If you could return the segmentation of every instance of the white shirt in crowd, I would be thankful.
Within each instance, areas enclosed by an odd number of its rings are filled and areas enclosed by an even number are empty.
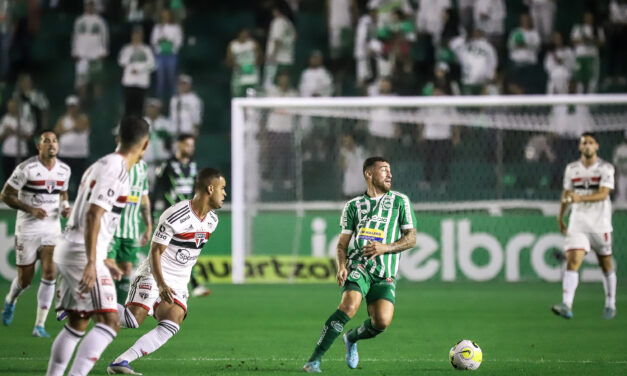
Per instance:
[[[311,97],[320,96],[322,97],[331,96],[333,92],[333,82],[332,77],[328,70],[325,67],[322,66],[314,68],[308,68],[303,71],[301,75],[299,87],[300,95],[304,97]]]
[[[363,176],[363,162],[367,157],[364,148],[356,144],[352,150],[344,148],[340,148],[340,155],[345,165],[343,172],[343,180],[342,191],[345,196],[351,196],[360,194],[364,191]]]
[[[473,11],[474,26],[482,30],[489,35],[502,35],[504,32],[504,22],[506,15],[506,9],[504,0],[475,0]]]
[[[294,115],[286,113],[279,109],[274,109],[268,115],[266,125],[266,129],[271,132],[290,133],[294,130],[294,124],[295,120]],[[292,89],[288,89],[287,91],[283,91],[278,87],[273,85],[268,88],[266,94],[267,97],[297,97],[299,93]]]
[[[552,125],[552,129],[555,134],[559,135],[563,138],[575,139],[579,139],[582,133],[592,129],[594,122],[590,113],[588,106],[584,105],[569,106],[567,105],[557,105],[553,107],[550,120]]]
[[[521,28],[517,28],[512,31],[508,42],[509,56],[512,61],[518,64],[536,64],[538,59],[538,54],[541,41],[539,33],[535,29],[527,30]],[[524,40],[524,44],[518,46],[515,36],[521,34],[522,34]]]
[[[354,0],[328,0],[329,13],[328,18],[328,23],[329,27],[334,28],[340,28],[351,27],[352,14],[351,13],[351,7]]]
[[[615,197],[616,202],[627,203],[627,142],[623,142],[614,149],[613,158],[613,163],[615,167],[619,174],[618,179],[617,189],[618,191]]]
[[[92,203],[106,210],[100,220],[100,229],[97,235],[96,250],[96,262],[102,262],[106,259],[108,247],[118,226],[121,213],[126,203],[126,199],[130,191],[129,184],[129,176],[125,159],[119,153],[111,153],[99,159],[86,170],[82,177],[72,211],[63,234],[64,239],[72,245],[64,247],[57,247],[53,257],[55,263],[69,265],[77,265],[82,266],[86,264],[85,237],[86,214]]]
[[[160,133],[167,133],[171,139],[175,139],[176,135],[176,130],[170,120],[160,114],[156,119],[152,120],[148,116],[143,117],[150,126],[150,135],[148,147],[144,155],[143,160],[149,164],[161,161],[166,160],[170,157],[171,151],[167,149],[164,140],[157,135]]]
[[[416,14],[416,29],[420,32],[426,33],[431,35],[434,41],[439,41],[442,30],[443,30],[444,24],[443,11],[452,7],[450,0],[420,0]]]
[[[359,18],[357,28],[355,35],[354,52],[354,56],[356,60],[366,59],[368,56],[368,46],[371,39],[376,36],[376,26],[372,19],[371,15],[364,15]]]
[[[615,0],[610,1],[610,9],[609,13],[610,17],[610,21],[613,23],[623,24],[627,24],[627,3],[619,3]]]
[[[159,23],[154,26],[151,33],[150,42],[154,50],[155,54],[178,54],[183,42],[183,32],[181,27],[179,24],[173,23],[165,24]],[[162,50],[162,46],[161,44],[162,40],[168,41],[171,47],[171,51]]]
[[[122,48],[118,57],[118,62],[123,68],[122,85],[128,87],[139,87],[147,89],[150,85],[150,74],[155,68],[155,60],[152,52],[149,46],[145,44],[136,45],[128,44]]]
[[[428,140],[446,140],[452,138],[452,127],[449,119],[456,117],[454,109],[434,107],[432,108],[428,108],[422,111],[421,115],[424,119],[424,126],[422,132],[422,138]]]
[[[109,31],[105,20],[100,16],[96,14],[84,14],[75,21],[72,42],[72,56],[88,60],[93,60],[102,58],[108,55]]]
[[[596,193],[602,187],[606,187],[610,189],[614,189],[614,167],[609,163],[599,158],[594,164],[586,168],[580,160],[568,164],[565,170],[563,186],[565,190],[573,191],[578,195],[588,195]],[[613,229],[611,219],[612,214],[610,197],[602,201],[573,203],[569,221],[568,230],[569,233],[602,233],[612,232]]]
[[[59,151],[58,153],[59,157],[72,158],[87,158],[89,155],[89,130],[80,131],[72,130],[62,134],[59,138]],[[75,125],[75,120],[70,116],[64,115],[60,122],[63,130],[73,129]]]
[[[471,39],[465,42],[464,38],[459,37],[452,40],[450,46],[455,53],[461,65],[462,71],[462,76],[461,80],[464,85],[478,85],[485,84],[494,78],[495,71],[497,66],[498,60],[496,52],[494,48],[485,38],[477,39]]]
[[[545,56],[544,67],[548,75],[547,90],[547,94],[568,94],[569,90],[569,83],[574,67],[574,55],[573,50],[569,47],[562,47],[553,51],[549,51]]]
[[[290,20],[283,16],[281,17],[276,17],[271,21],[266,48],[266,59],[270,59],[275,52],[275,42],[279,41],[279,45],[274,61],[269,61],[269,63],[283,64],[290,65],[294,63],[294,48],[296,37],[296,32],[294,27]]]
[[[170,98],[170,120],[177,134],[185,133],[196,134],[197,130],[201,123],[203,110],[203,101],[193,92],[188,92],[190,93],[179,94]]]
[[[28,148],[26,140],[23,138],[19,138],[15,133],[5,138],[2,145],[2,155],[9,157],[25,157],[28,153]],[[18,118],[6,113],[0,121],[0,134],[3,134],[7,130],[18,130]],[[20,132],[31,135],[34,130],[34,126],[33,122],[26,119],[21,119],[19,123]]]
[[[368,123],[368,130],[371,135],[377,137],[391,139],[397,137],[397,128],[395,123],[390,120],[391,111],[389,108],[382,107],[378,108],[370,108],[370,119]],[[394,94],[379,94],[378,85],[373,85],[368,88],[368,96],[377,96],[381,97],[388,96],[394,96]]]
[[[605,41],[605,36],[602,28],[600,26],[595,33],[593,29],[590,25],[578,24],[573,26],[571,33],[571,40],[575,47],[575,57],[585,56],[592,57],[599,57],[599,51],[596,43],[591,41],[594,40]],[[584,39],[591,40],[587,43]]]

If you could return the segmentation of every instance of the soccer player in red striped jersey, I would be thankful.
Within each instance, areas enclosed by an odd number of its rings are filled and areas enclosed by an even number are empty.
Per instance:
[[[551,307],[552,311],[556,314],[568,319],[573,318],[572,307],[575,293],[579,280],[578,271],[586,254],[592,249],[596,254],[603,273],[603,285],[605,293],[605,308],[603,314],[604,319],[614,319],[616,312],[616,275],[612,261],[612,213],[610,197],[610,192],[614,187],[614,167],[597,156],[599,146],[594,133],[584,133],[580,138],[579,149],[581,153],[580,159],[567,165],[564,176],[562,199],[558,219],[559,228],[566,237],[564,247],[566,254],[566,270],[563,276],[563,295],[562,302]],[[568,227],[564,222],[564,216],[568,205],[572,206]]]
[[[35,326],[31,335],[38,337],[49,337],[44,325],[54,295],[55,285],[55,267],[52,259],[56,239],[61,230],[60,216],[68,218],[70,211],[67,192],[71,171],[68,165],[57,159],[59,146],[56,134],[46,129],[39,136],[37,146],[38,154],[19,164],[3,187],[0,197],[9,206],[17,210],[15,233],[17,277],[12,281],[10,289],[5,299],[2,315],[3,324],[7,326],[11,323],[18,297],[32,283],[37,259],[41,261],[42,275],[37,297],[37,312]]]
[[[67,314],[68,322],[56,337],[52,346],[47,375],[52,376],[63,375],[77,345],[79,345],[69,374],[74,376],[87,375],[102,353],[115,337],[119,329],[116,292],[113,280],[122,277],[119,268],[105,266],[108,247],[119,222],[129,191],[129,171],[142,157],[148,145],[149,126],[142,118],[127,115],[121,120],[119,135],[120,141],[116,151],[101,158],[89,167],[82,176],[74,206],[63,235],[56,246],[53,258],[59,275],[57,290],[57,310],[64,310]],[[96,323],[85,336],[90,319]]]
[[[187,300],[189,296],[187,286],[194,266],[203,247],[218,226],[218,216],[213,211],[222,207],[226,194],[226,181],[221,172],[212,168],[205,168],[200,171],[196,178],[194,186],[194,197],[190,200],[184,200],[168,208],[161,216],[152,240],[149,256],[139,267],[130,288],[125,307],[119,305],[120,326],[131,328],[138,328],[148,315],[153,315],[158,322],[157,326],[139,339],[133,345],[110,364],[107,369],[108,374],[136,374],[129,363],[158,349],[177,333],[187,313]]]

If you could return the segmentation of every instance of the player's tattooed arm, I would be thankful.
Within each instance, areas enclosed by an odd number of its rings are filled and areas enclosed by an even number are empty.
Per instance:
[[[397,253],[415,247],[416,243],[417,232],[415,228],[412,228],[401,231],[403,235],[399,240],[393,243],[387,245],[388,249],[386,253]]]
[[[30,214],[34,216],[39,219],[43,219],[47,216],[47,212],[40,208],[36,208],[29,205],[25,203],[18,198],[18,191],[14,188],[8,184],[5,184],[0,194],[0,198],[4,202],[10,207],[14,209],[21,210]]]
[[[336,259],[338,271],[337,276],[337,281],[339,286],[343,286],[348,274],[346,267],[348,246],[352,235],[342,233],[340,235],[336,249]]]
[[[163,253],[168,246],[163,244],[152,242],[150,251],[149,252],[149,260],[153,276],[158,287],[160,296],[165,302],[170,303],[174,302],[174,298],[175,293],[166,283],[164,279],[161,267],[161,258]]]

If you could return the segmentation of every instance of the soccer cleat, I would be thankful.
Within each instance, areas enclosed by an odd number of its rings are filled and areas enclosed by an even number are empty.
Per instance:
[[[604,311],[603,316],[604,319],[609,320],[614,318],[616,314],[616,309],[608,307],[605,307]]]
[[[46,331],[43,326],[35,326],[32,332],[32,336],[35,337],[45,338],[49,338],[50,336]]]
[[[15,304],[11,304],[5,301],[4,307],[2,313],[2,322],[5,326],[9,326],[11,323],[13,319],[15,307]]]
[[[211,290],[200,285],[198,286],[192,290],[192,296],[197,297],[203,297],[208,296],[211,292]]]
[[[308,362],[303,366],[302,370],[307,373],[320,373],[322,372],[320,368],[320,362],[319,360],[316,360]]]
[[[57,321],[61,321],[65,320],[67,316],[67,312],[64,310],[58,312],[56,317]]]
[[[141,375],[143,374],[141,373],[135,372],[130,366],[128,362],[129,361],[124,360],[118,363],[110,363],[108,367],[107,368],[107,374],[111,375],[118,374]]]
[[[551,309],[555,314],[567,319],[571,319],[573,316],[572,310],[564,303],[560,303],[555,305],[554,304],[551,308]]]
[[[354,369],[357,367],[359,361],[359,357],[357,349],[357,342],[350,342],[346,334],[344,334],[343,339],[346,349],[346,353],[345,357],[346,363],[349,368]]]

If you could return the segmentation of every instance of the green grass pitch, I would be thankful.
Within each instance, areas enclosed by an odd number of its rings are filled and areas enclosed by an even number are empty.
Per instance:
[[[474,373],[481,375],[627,375],[627,356],[623,347],[627,326],[627,302],[624,283],[619,285],[618,314],[615,320],[602,320],[603,296],[601,283],[581,284],[577,292],[573,320],[565,320],[551,314],[549,307],[561,298],[560,284],[536,283],[414,283],[400,282],[397,291],[397,308],[391,327],[379,337],[358,343],[361,360],[358,369],[349,371],[344,362],[344,346],[339,338],[321,363],[323,372],[329,375],[438,375],[458,374],[448,362],[448,350],[460,339],[473,339],[481,346],[484,356],[483,365]],[[339,302],[339,289],[331,285],[214,285],[210,297],[189,299],[189,314],[179,333],[158,351],[133,363],[136,370],[146,375],[297,375],[312,351],[323,323]],[[0,375],[41,375],[45,372],[52,339],[33,338],[30,334],[35,312],[36,284],[20,298],[13,324],[9,327],[0,327]],[[104,376],[107,364],[156,323],[150,317],[139,330],[122,330],[97,363],[91,374]],[[55,336],[61,326],[51,314],[47,324],[48,331]],[[361,306],[359,314],[346,327],[351,328],[365,320],[365,306]],[[1,283],[0,294],[5,295],[9,284]]]

